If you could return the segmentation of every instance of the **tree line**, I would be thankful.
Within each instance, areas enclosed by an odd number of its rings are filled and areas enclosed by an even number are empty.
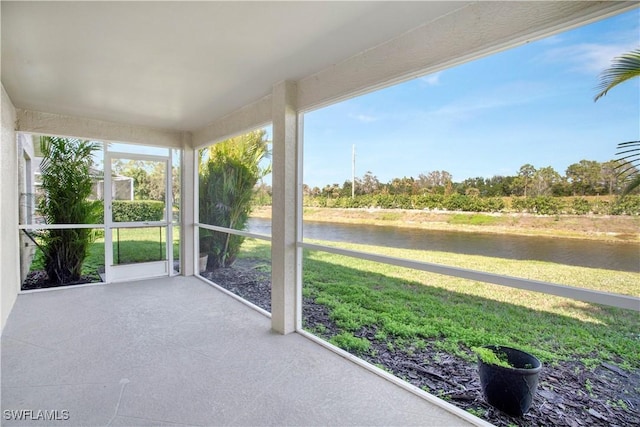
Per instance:
[[[303,206],[316,207],[407,209],[421,209],[474,212],[524,212],[538,214],[591,214],[640,215],[640,189],[635,189],[631,195],[619,200],[615,195],[620,193],[637,172],[634,168],[619,168],[625,162],[615,161],[601,162],[586,160],[568,166],[563,176],[550,166],[537,168],[530,164],[522,165],[516,175],[470,178],[454,183],[452,174],[444,170],[421,173],[417,178],[411,177],[395,178],[384,184],[370,171],[355,179],[354,186],[349,179],[341,185],[336,183],[319,187],[303,186]],[[254,205],[271,205],[271,186],[261,183],[255,187]]]
[[[420,195],[433,194],[446,195],[457,194],[482,197],[528,197],[551,196],[555,197],[613,195],[618,194],[624,187],[628,179],[637,171],[629,170],[622,174],[618,173],[622,162],[614,160],[602,163],[590,160],[582,160],[569,166],[563,176],[551,166],[537,168],[530,164],[522,165],[517,174],[512,176],[495,175],[490,178],[480,177],[468,178],[460,182],[454,182],[451,173],[443,170],[418,174],[418,178],[410,177],[395,178],[384,184],[369,170],[361,177],[356,177],[354,186],[349,179],[341,185],[336,183],[318,187],[303,186],[304,195],[311,198],[323,197],[327,198],[350,197],[352,192],[356,195]]]

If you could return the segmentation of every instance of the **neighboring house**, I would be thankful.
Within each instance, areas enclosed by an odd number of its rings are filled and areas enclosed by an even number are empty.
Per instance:
[[[112,177],[112,200],[133,200],[134,196],[134,178],[114,174]],[[92,188],[92,192],[90,196],[90,200],[104,200],[104,176],[103,172],[97,169],[91,167],[90,172],[93,181]],[[36,157],[33,163],[35,166],[33,171],[34,183],[34,187],[33,192],[37,198],[41,193],[41,176],[40,165],[43,158]]]

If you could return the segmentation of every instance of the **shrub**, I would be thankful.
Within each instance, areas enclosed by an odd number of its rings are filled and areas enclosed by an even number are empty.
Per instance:
[[[514,211],[519,212],[526,212],[530,211],[532,205],[530,201],[532,199],[522,198],[513,198],[511,201],[511,206]]]
[[[376,195],[375,195],[373,200],[374,206],[385,209],[390,209],[395,208],[394,196],[389,194],[378,194]]]
[[[611,213],[612,210],[610,202],[605,200],[595,200],[591,205],[591,212],[594,214],[602,214],[606,215]]]
[[[625,196],[617,201],[611,208],[611,214],[616,215],[640,215],[640,196]]]
[[[439,194],[427,194],[429,195],[414,196],[414,205],[416,209],[443,209],[444,207],[443,203],[444,199],[444,196]]]
[[[539,196],[532,199],[532,208],[534,213],[545,215],[550,215],[557,214],[561,213],[563,206],[562,200],[548,196]]]
[[[499,212],[505,209],[505,203],[503,199],[499,198],[487,198],[489,199],[485,199],[485,212]]]
[[[583,215],[587,214],[592,211],[591,210],[591,206],[587,199],[581,198],[574,198],[572,204],[573,213],[574,213],[578,215]]]
[[[547,215],[557,214],[561,213],[564,206],[563,202],[560,199],[548,196],[538,196],[534,198],[514,198],[512,201],[512,209],[518,212],[526,212]]]
[[[164,216],[164,203],[160,201],[124,200],[114,200],[112,206],[113,220],[117,222],[128,222],[151,221],[161,221]]]
[[[447,197],[444,202],[444,206],[447,210],[452,211],[464,211],[465,207],[469,208],[469,198],[470,197],[456,193]]]
[[[354,198],[348,197],[339,197],[332,200],[322,196],[314,197],[305,197],[304,206],[339,208],[371,208],[394,209],[445,209],[451,211],[474,212],[501,212],[506,210],[544,215],[573,214],[582,215],[589,214],[640,215],[640,196],[627,196],[616,203],[600,199],[591,201],[587,198],[541,196],[535,197],[482,197],[465,195],[457,193],[447,196],[436,194],[414,195],[391,194],[359,195]]]

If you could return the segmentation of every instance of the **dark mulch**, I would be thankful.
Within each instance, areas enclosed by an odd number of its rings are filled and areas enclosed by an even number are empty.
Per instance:
[[[269,312],[271,311],[271,278],[270,273],[253,269],[256,262],[246,259],[240,259],[235,262],[233,267],[225,268],[219,268],[215,270],[201,273],[206,278],[263,309]]]
[[[50,281],[46,271],[35,271],[29,272],[22,284],[21,290],[29,290],[46,288],[70,286],[75,285],[97,282],[101,279],[91,276],[82,276],[79,280],[62,284]]]
[[[375,365],[381,366],[398,377],[479,416],[497,426],[623,426],[640,425],[640,370],[629,372],[606,362],[593,369],[586,368],[580,361],[564,361],[554,366],[544,365],[541,372],[538,390],[530,411],[520,418],[511,417],[485,403],[481,393],[476,364],[438,350],[432,341],[423,349],[398,349],[403,347],[388,340],[384,342],[375,339],[375,329],[364,329],[355,335],[370,340],[372,351],[357,356]],[[233,267],[204,273],[205,277],[267,311],[271,309],[270,273],[253,269],[257,261],[243,259],[237,261]],[[303,321],[305,329],[312,331],[322,330],[322,338],[328,339],[342,331],[330,320],[328,308],[304,297],[303,304]]]

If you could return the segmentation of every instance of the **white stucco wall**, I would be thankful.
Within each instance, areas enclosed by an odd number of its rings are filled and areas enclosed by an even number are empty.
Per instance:
[[[1,123],[0,146],[0,299],[0,314],[1,328],[3,329],[17,296],[20,284],[18,242],[18,215],[17,148],[15,127],[16,111],[3,85],[1,91]]]

